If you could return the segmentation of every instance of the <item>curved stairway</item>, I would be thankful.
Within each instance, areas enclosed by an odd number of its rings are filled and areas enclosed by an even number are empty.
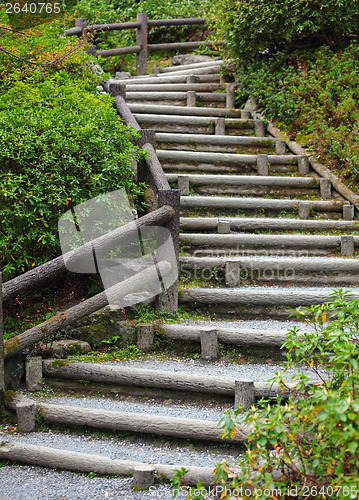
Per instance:
[[[286,327],[294,325],[288,321],[288,309],[321,303],[327,300],[334,287],[352,288],[356,296],[359,271],[359,230],[354,207],[332,189],[330,182],[311,171],[307,156],[290,154],[285,142],[267,133],[263,122],[255,118],[249,109],[235,109],[233,88],[219,77],[220,61],[192,65],[162,68],[158,74],[122,80],[126,85],[126,101],[141,127],[156,130],[157,153],[170,184],[181,192],[180,277],[179,301],[189,309],[218,315],[214,321],[162,325],[162,334],[170,340],[201,343],[203,359],[215,360],[217,341],[228,344],[279,348],[285,338]],[[187,418],[181,409],[177,418],[173,409],[168,414],[169,402],[157,411],[143,405],[142,414],[130,409],[124,404],[106,403],[106,411],[101,409],[101,402],[86,407],[86,400],[74,410],[59,398],[49,405],[37,397],[41,413],[46,422],[74,425],[78,422],[85,426],[171,437],[183,437],[209,441],[218,439],[215,422],[218,418],[217,410],[195,419],[189,406]],[[148,399],[144,388],[156,388],[156,398],[161,390],[176,389],[207,393],[214,399],[223,393],[230,399],[236,397],[236,380],[249,379],[254,381],[253,397],[274,397],[267,387],[268,370],[264,369],[261,380],[253,380],[253,366],[225,366],[214,363],[195,367],[175,361],[161,372],[161,362],[153,361],[144,371],[142,365],[117,362],[113,373],[105,370],[97,376],[113,383],[125,384],[126,369],[131,372],[133,393]],[[46,375],[92,381],[91,376],[81,371],[77,375],[61,368],[51,375],[51,366],[45,362]],[[187,481],[194,485],[201,472],[196,470]],[[240,445],[246,437],[240,437],[232,446]],[[201,479],[209,484],[207,469]]]

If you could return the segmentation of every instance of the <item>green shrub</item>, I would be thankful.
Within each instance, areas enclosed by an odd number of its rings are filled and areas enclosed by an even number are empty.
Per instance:
[[[57,232],[57,224],[59,216],[71,207],[102,193],[114,190],[122,186],[131,194],[137,191],[131,167],[131,159],[139,153],[133,142],[135,133],[118,120],[110,96],[97,96],[86,91],[86,83],[70,81],[60,73],[56,77],[35,85],[19,82],[4,95],[0,96],[0,214],[2,230],[0,244],[1,267],[6,278],[14,273],[18,273],[48,260],[60,253]]]
[[[72,206],[98,195],[124,186],[128,194],[135,196],[139,193],[132,171],[132,159],[138,157],[141,151],[134,145],[135,133],[118,119],[110,95],[99,96],[93,91],[99,79],[91,72],[89,56],[84,51],[87,41],[59,37],[64,28],[59,20],[26,31],[20,34],[6,30],[2,31],[2,46],[7,52],[0,52],[0,264],[5,280],[28,269],[47,261],[60,253],[57,231],[58,218]],[[2,19],[7,22],[1,9]]]
[[[357,0],[316,0],[309,2],[304,0],[219,0],[213,4],[214,21],[218,28],[220,37],[227,40],[228,46],[236,57],[237,56],[242,60],[247,60],[258,55],[259,51],[268,51],[272,53],[278,50],[285,50],[290,52],[295,49],[311,46],[327,45],[339,48],[346,44],[352,37],[358,35],[359,17],[359,6]]]
[[[242,104],[251,95],[259,99],[265,118],[279,120],[279,127],[286,129],[290,136],[302,142],[318,154],[322,161],[332,168],[336,169],[339,175],[356,180],[359,172],[359,148],[357,139],[359,118],[358,106],[359,98],[359,45],[355,41],[343,51],[335,52],[326,47],[308,53],[294,53],[289,57],[283,53],[279,54],[267,61],[258,61],[248,64],[239,70],[239,78],[240,82],[239,99]]]
[[[266,404],[258,408],[253,408],[244,416],[239,417],[239,410],[231,417],[227,416],[222,422],[226,435],[245,425],[250,427],[249,439],[246,456],[241,465],[241,474],[233,480],[233,487],[254,488],[251,498],[263,499],[271,497],[263,491],[267,489],[281,491],[281,495],[272,498],[314,498],[318,499],[339,498],[357,498],[359,491],[359,481],[357,473],[359,466],[359,355],[358,351],[359,335],[359,299],[355,299],[347,292],[338,289],[331,296],[331,300],[327,304],[298,309],[296,315],[310,323],[310,332],[301,332],[295,327],[287,336],[286,346],[289,350],[287,367],[299,366],[295,384],[295,392],[291,393],[288,402],[270,406]],[[286,381],[283,374],[277,373],[275,379],[283,389],[293,390],[293,385]],[[217,479],[228,480],[228,466],[222,463],[217,469]],[[317,377],[315,381],[310,377],[311,373]]]

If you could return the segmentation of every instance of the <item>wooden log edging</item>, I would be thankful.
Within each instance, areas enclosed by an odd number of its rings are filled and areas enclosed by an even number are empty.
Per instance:
[[[288,147],[294,154],[307,156],[311,167],[316,172],[322,177],[330,180],[334,188],[338,193],[355,206],[357,214],[358,216],[359,208],[359,195],[357,195],[352,191],[334,174],[330,170],[320,163],[317,160],[312,154],[294,141],[291,141],[288,136],[277,128],[275,126],[258,112],[252,112],[254,117],[267,122],[267,129],[270,134],[276,138],[286,141]]]
[[[122,366],[117,366],[98,364],[97,365],[79,362],[69,363],[59,367],[55,360],[43,360],[43,374],[48,377],[81,380],[88,380],[92,382],[107,383],[130,386],[151,387],[163,389],[179,390],[186,391],[234,396],[236,378],[192,374],[185,372],[171,372]],[[277,385],[270,386],[270,384],[263,382],[254,382],[256,398],[268,397],[275,398],[282,392]],[[171,325],[163,325],[165,331],[174,331],[165,329]],[[203,329],[202,332],[208,331],[208,329]],[[195,338],[201,340],[199,336]]]
[[[145,286],[158,281],[158,272],[163,276],[170,272],[171,268],[171,264],[167,262],[163,261],[156,266],[152,266],[147,269],[100,293],[62,312],[57,314],[48,320],[28,330],[17,336],[5,341],[4,346],[5,358],[11,357],[43,339],[48,336],[90,314],[108,305],[108,295],[112,294],[120,299],[131,293],[136,293]]]
[[[73,250],[33,269],[3,284],[2,289],[4,300],[7,300],[28,288],[39,284],[54,277],[61,272],[65,270],[67,265],[72,265],[88,256],[94,249],[103,251],[115,242],[123,241],[134,233],[138,233],[139,228],[147,226],[163,225],[174,217],[174,211],[172,207],[168,206],[162,206],[162,207],[138,219],[133,221]]]
[[[149,465],[141,462],[127,460],[113,459],[100,455],[82,453],[69,451],[57,448],[50,448],[45,446],[33,445],[21,442],[19,443],[4,441],[0,442],[0,459],[40,466],[50,468],[83,472],[94,472],[98,474],[128,476],[133,475],[135,467]],[[183,480],[183,484],[195,486],[199,479],[205,487],[213,485],[213,467],[209,468],[192,466],[156,464],[151,464],[159,475],[171,480],[175,474],[175,469],[179,469],[184,466],[188,471]]]

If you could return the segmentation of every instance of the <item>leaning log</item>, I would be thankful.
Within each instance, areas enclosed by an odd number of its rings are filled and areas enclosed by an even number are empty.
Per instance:
[[[7,340],[4,344],[5,358],[7,358],[21,352],[26,348],[38,342],[44,338],[55,333],[60,329],[65,327],[94,312],[108,305],[108,294],[115,296],[120,300],[130,293],[135,293],[154,282],[158,282],[158,271],[163,276],[170,272],[171,264],[163,260],[158,266],[152,266],[145,270],[138,273],[122,282],[67,310],[57,314],[48,320],[34,327],[11,339]]]
[[[174,213],[172,208],[168,206],[162,206],[161,208],[143,216],[136,220],[114,230],[65,254],[60,256],[25,273],[3,284],[3,299],[7,300],[11,298],[24,290],[29,289],[45,281],[52,279],[61,272],[65,270],[68,265],[81,260],[89,255],[94,249],[103,251],[111,245],[115,244],[138,232],[138,228],[146,226],[162,225],[173,217]]]

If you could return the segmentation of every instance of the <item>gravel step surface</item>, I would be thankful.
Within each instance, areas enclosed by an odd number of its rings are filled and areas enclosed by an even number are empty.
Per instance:
[[[223,411],[216,408],[182,405],[163,405],[154,401],[146,402],[132,402],[120,400],[116,400],[104,397],[44,397],[37,397],[32,396],[33,399],[51,404],[82,407],[101,410],[134,413],[141,413],[155,415],[167,416],[181,418],[197,419],[208,420],[217,422],[223,417]]]
[[[169,500],[173,499],[171,486],[153,486],[150,491],[135,491],[131,489],[132,478],[112,478],[98,477],[90,478],[73,472],[53,470],[34,466],[7,466],[0,469],[0,500],[121,500]],[[176,498],[180,500],[186,499],[187,494],[182,490]]]
[[[142,492],[136,492],[131,489],[132,478],[89,477],[85,475],[67,471],[60,471],[34,466],[11,466],[0,467],[0,491],[7,494],[0,496],[0,500],[69,499],[73,500],[102,499],[150,499],[163,500],[172,498],[171,486],[154,486],[152,491]],[[230,464],[235,465],[238,461],[238,451],[230,448],[221,448],[217,450],[207,449],[203,446],[196,448],[184,445],[180,447],[169,443],[161,444],[151,444],[139,441],[133,442],[123,438],[117,439],[103,436],[96,438],[88,432],[81,435],[67,435],[54,432],[38,432],[27,435],[9,434],[5,432],[0,432],[1,440],[15,441],[92,454],[98,454],[111,458],[141,461],[147,463],[165,463],[176,468],[193,465],[207,467],[213,467],[224,459]],[[185,499],[186,495],[183,491],[177,498]]]
[[[198,320],[194,321],[187,321],[183,324],[190,325],[196,325],[207,328],[249,329],[268,330],[276,330],[289,331],[295,326],[306,332],[311,329],[302,321],[298,321],[290,320],[284,321],[268,319],[264,320],[251,320],[225,319],[227,320],[202,321]]]
[[[266,382],[273,377],[277,371],[284,372],[285,363],[245,363],[241,364],[233,363],[229,363],[224,361],[208,362],[203,362],[199,360],[189,360],[184,361],[179,359],[167,360],[161,360],[149,359],[147,360],[135,360],[120,362],[107,362],[103,364],[110,364],[114,366],[131,366],[135,368],[142,368],[166,371],[191,373],[205,376],[232,377],[249,380]],[[287,380],[297,375],[297,369],[287,369],[285,376]],[[300,370],[313,373],[303,368]]]

